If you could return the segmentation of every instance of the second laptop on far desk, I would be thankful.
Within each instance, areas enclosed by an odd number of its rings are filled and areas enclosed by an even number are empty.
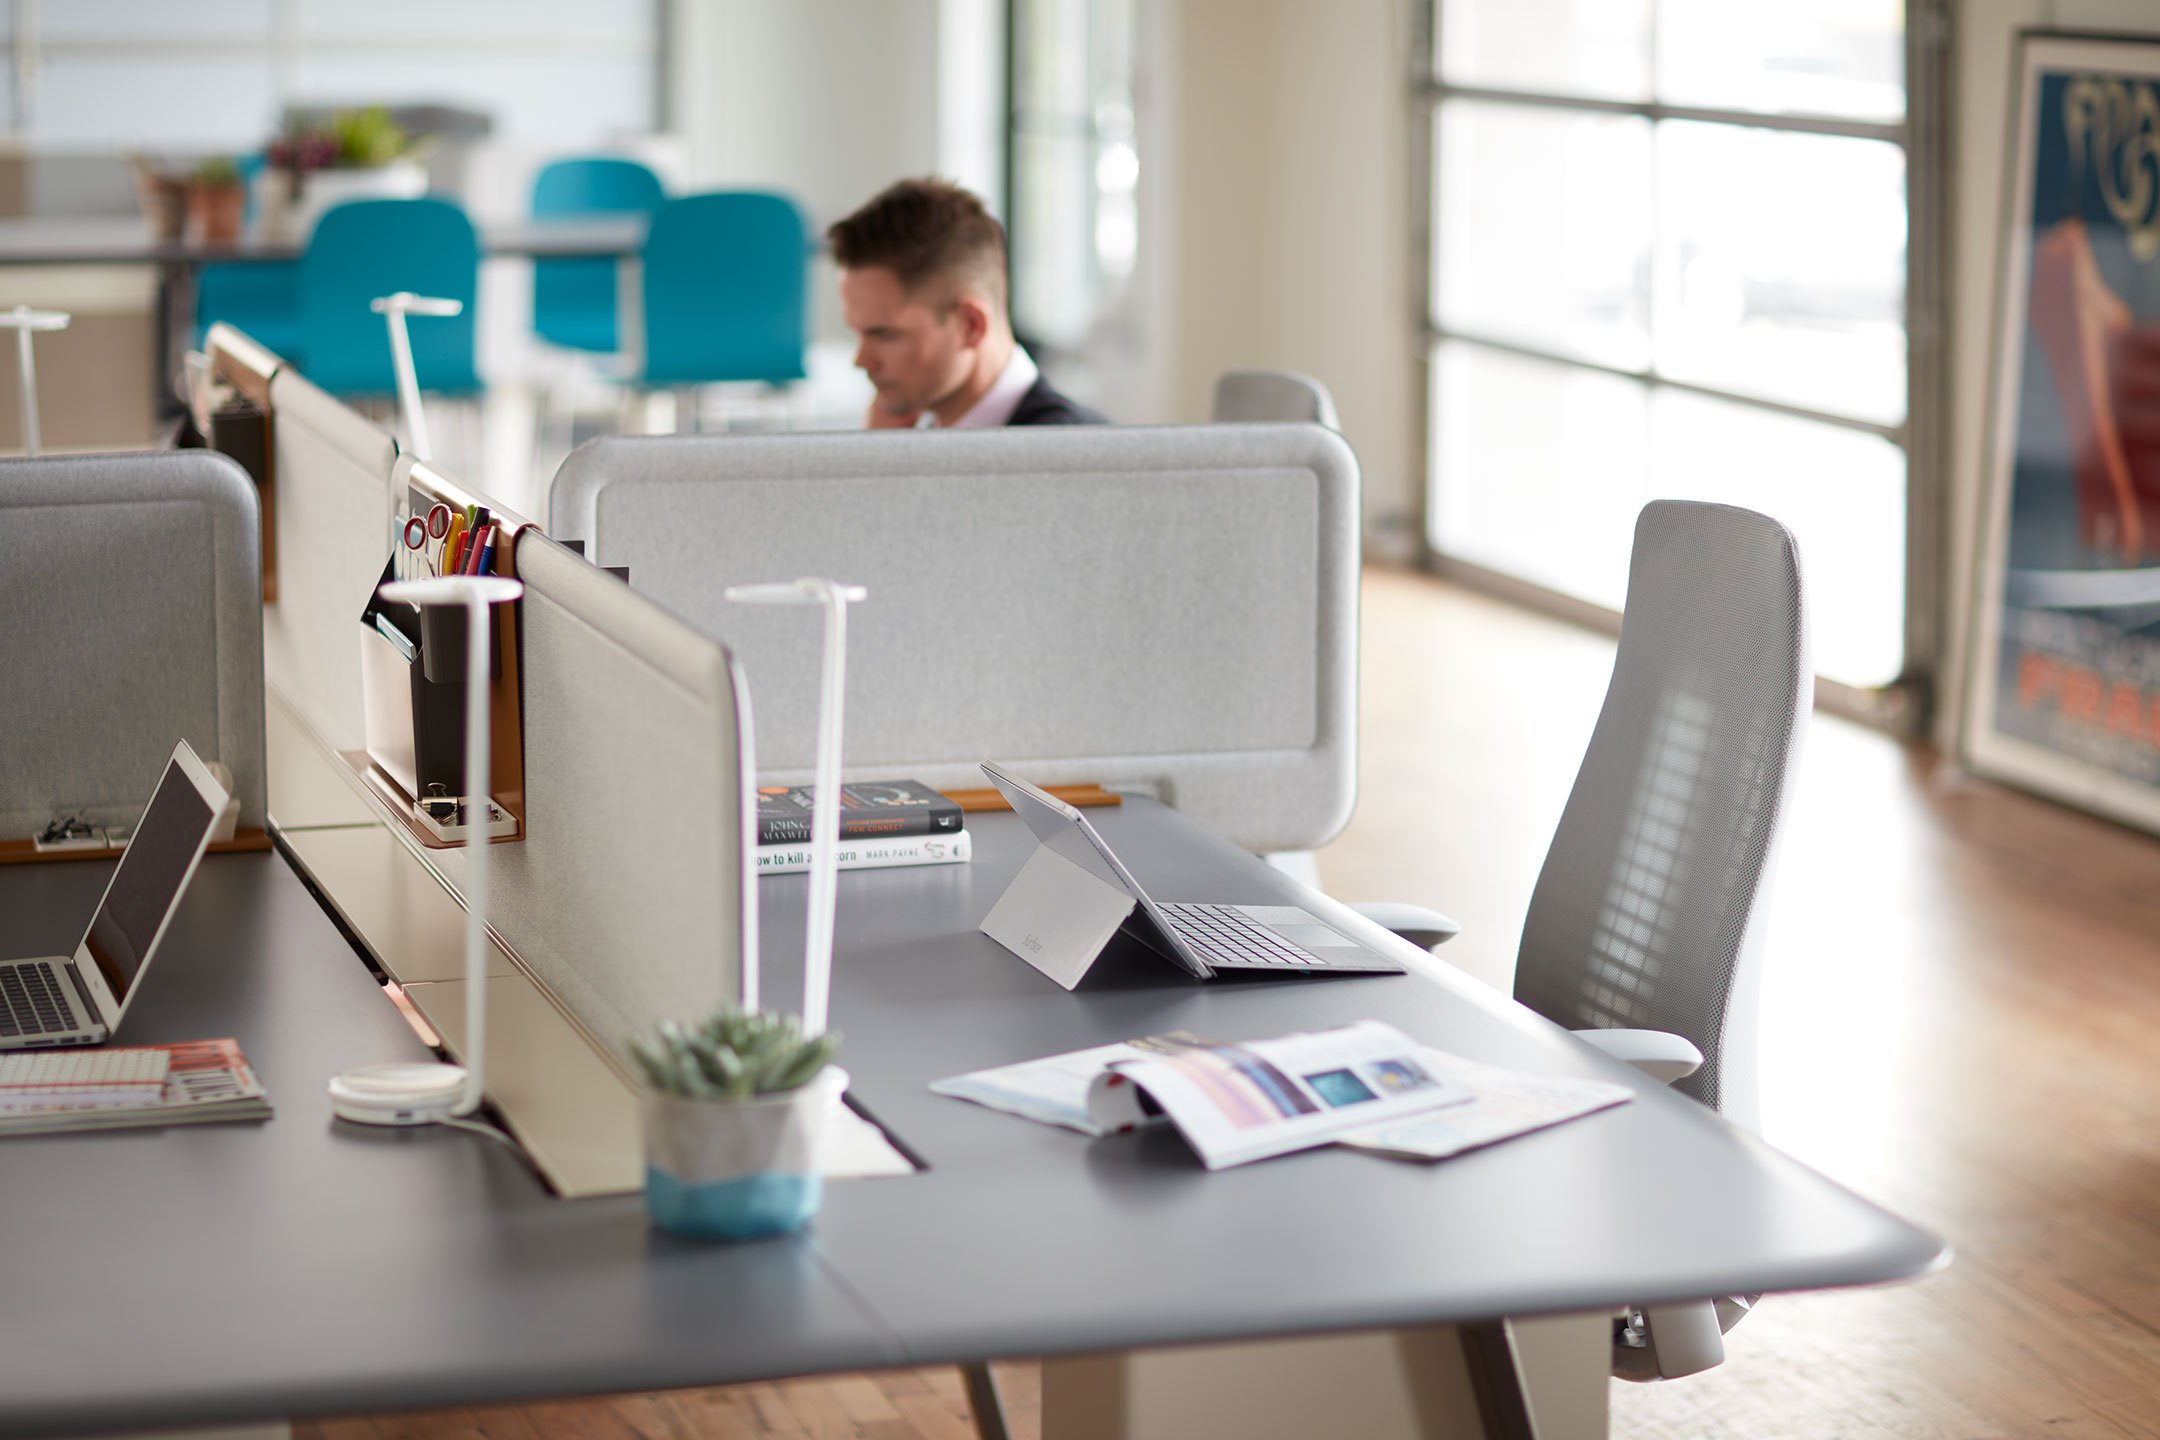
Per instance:
[[[1150,896],[1080,811],[990,762],[982,768],[1041,844],[980,926],[982,932],[1070,991],[1085,977],[1112,937],[1124,929],[1195,978],[1208,979],[1221,972],[1296,974],[1401,973],[1404,966],[1368,948],[1298,907],[1159,902]]]

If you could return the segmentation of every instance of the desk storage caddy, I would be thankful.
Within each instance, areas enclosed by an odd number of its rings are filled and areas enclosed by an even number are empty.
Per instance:
[[[371,595],[358,618],[365,733],[365,753],[346,756],[424,847],[440,849],[463,845],[465,814],[431,814],[459,801],[464,758],[466,687],[466,616],[462,610],[418,611]],[[520,668],[520,601],[493,606],[488,624],[491,745],[487,824],[494,843],[519,840],[524,834],[524,774]],[[407,483],[408,505],[419,514],[438,502],[459,510],[472,501],[452,479],[414,462]],[[515,576],[515,539],[531,523],[508,513],[491,514],[504,530],[493,573]],[[397,579],[398,557],[393,553],[379,580]]]

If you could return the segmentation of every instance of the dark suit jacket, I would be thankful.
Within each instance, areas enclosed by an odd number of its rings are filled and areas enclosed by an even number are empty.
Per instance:
[[[1013,426],[1036,425],[1109,424],[1106,416],[1069,398],[1051,386],[1045,378],[1039,376],[1017,405],[1007,423]]]

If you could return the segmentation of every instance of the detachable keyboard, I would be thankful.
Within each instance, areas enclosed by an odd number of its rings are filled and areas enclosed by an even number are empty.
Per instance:
[[[1336,969],[1327,959],[1287,942],[1271,930],[1250,919],[1236,907],[1224,905],[1157,902],[1179,937],[1209,965],[1325,970]]]
[[[48,960],[0,965],[0,1037],[54,1034],[78,1029],[60,986],[65,983]]]

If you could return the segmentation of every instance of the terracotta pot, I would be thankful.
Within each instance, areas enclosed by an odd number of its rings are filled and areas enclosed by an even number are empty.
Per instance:
[[[177,241],[182,235],[188,212],[186,182],[176,178],[144,172],[137,175],[137,190],[139,206],[149,226],[153,240],[161,243]]]
[[[239,240],[245,212],[247,192],[243,185],[236,182],[225,184],[189,184],[186,193],[187,223],[190,234],[199,243],[207,245],[233,245]]]

